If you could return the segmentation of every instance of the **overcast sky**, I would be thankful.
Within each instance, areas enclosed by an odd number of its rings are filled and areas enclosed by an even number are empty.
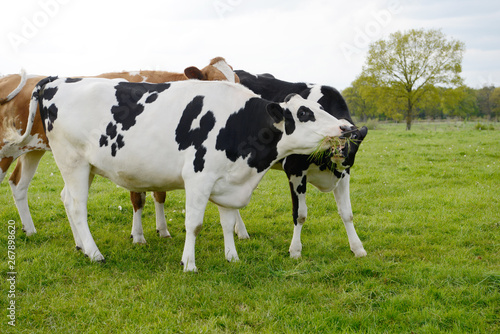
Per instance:
[[[91,75],[114,71],[146,69],[180,71],[191,64],[203,68],[212,57],[223,56],[236,69],[243,69],[253,73],[271,73],[280,79],[325,84],[344,90],[361,73],[369,43],[388,36],[395,31],[417,28],[441,29],[447,37],[463,41],[466,45],[462,73],[466,84],[474,88],[479,88],[486,84],[500,86],[500,2],[496,0],[433,0],[364,0],[342,1],[310,0],[147,0],[139,1],[117,0],[24,0],[20,1],[3,1],[0,25],[0,74],[18,73],[22,66],[31,74],[68,76]]]

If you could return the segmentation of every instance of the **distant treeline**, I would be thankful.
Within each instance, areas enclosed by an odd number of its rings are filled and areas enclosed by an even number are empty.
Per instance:
[[[431,87],[426,88],[428,92],[422,96],[415,107],[414,117],[420,119],[445,119],[451,117],[465,120],[479,118],[498,122],[500,114],[500,87],[488,86],[478,89],[462,86],[458,88]],[[403,121],[405,109],[404,101],[396,102],[389,89],[368,85],[355,81],[351,86],[345,89],[342,93],[348,104],[351,114],[361,121],[371,119]]]

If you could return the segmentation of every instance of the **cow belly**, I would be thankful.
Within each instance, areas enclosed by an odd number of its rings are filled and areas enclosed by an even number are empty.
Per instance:
[[[95,167],[92,170],[93,173],[107,178],[119,186],[131,191],[139,192],[152,191],[167,191],[184,188],[184,183],[180,175],[171,174],[142,172],[136,173],[130,170],[116,171],[103,170]]]
[[[245,168],[241,165],[241,161],[238,161],[221,173],[222,176],[214,184],[210,198],[211,201],[218,205],[229,208],[241,208],[245,206],[249,203],[253,191],[257,186],[264,174],[263,172],[259,173],[252,169]]]
[[[333,191],[336,187],[340,179],[336,177],[334,173],[328,170],[321,171],[316,165],[311,165],[307,172],[307,181],[311,184],[315,186],[316,188],[322,192],[328,192]]]
[[[251,195],[254,189],[250,184],[240,185],[229,184],[224,182],[221,184],[216,184],[214,188],[210,197],[210,201],[220,206],[228,208],[233,208],[238,209],[246,206],[249,202],[251,198]]]
[[[184,188],[184,183],[181,172],[182,166],[178,166],[172,162],[171,155],[164,154],[164,160],[161,157],[151,158],[142,157],[140,153],[136,151],[135,154],[131,155],[127,158],[112,158],[106,157],[101,159],[94,157],[87,161],[92,161],[92,173],[100,175],[109,179],[118,185],[129,190],[138,192],[149,191],[167,191]]]

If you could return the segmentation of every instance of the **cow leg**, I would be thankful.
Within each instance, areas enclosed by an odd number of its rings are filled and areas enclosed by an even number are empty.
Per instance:
[[[77,246],[79,248],[93,261],[104,261],[104,258],[97,247],[89,229],[87,218],[87,206],[89,185],[94,176],[90,172],[90,165],[79,165],[71,164],[67,166],[65,164],[59,163],[57,157],[55,157],[62,175],[65,182],[65,187],[62,196],[63,200]],[[67,156],[62,159],[73,160]]]
[[[291,193],[293,209],[293,214],[294,228],[292,240],[289,248],[290,258],[297,258],[301,257],[302,244],[301,243],[301,232],[302,228],[307,216],[306,194],[306,190],[307,178],[305,174],[297,177],[293,175],[289,176],[289,184]]]
[[[246,227],[241,217],[239,210],[237,210],[237,215],[236,219],[235,228],[234,229],[240,240],[243,239],[249,239],[250,237],[246,229]]]
[[[13,195],[21,220],[23,226],[23,230],[26,234],[28,236],[35,234],[36,230],[31,216],[28,204],[28,188],[38,166],[39,162],[45,151],[30,151],[19,157],[15,168],[9,180],[9,182]]]
[[[73,222],[72,217],[68,213],[67,209],[66,211],[70,225],[74,238],[77,250],[82,250],[83,248],[83,244],[77,231],[76,226]],[[65,185],[62,190],[60,195],[63,203],[66,203],[66,201],[70,201],[70,197],[68,194],[66,185]],[[95,174],[91,173],[89,176],[88,186],[90,187],[94,178]]]
[[[235,245],[234,236],[234,229],[237,222],[238,218],[241,219],[240,215],[238,210],[234,209],[225,208],[217,205],[219,211],[221,224],[223,230],[225,250],[225,255],[226,259],[230,262],[239,260],[236,249]]]
[[[367,253],[363,247],[362,243],[358,236],[354,227],[353,220],[353,216],[350,198],[349,186],[350,176],[349,174],[345,173],[343,178],[339,182],[334,190],[334,194],[338,209],[338,211],[345,226],[348,237],[350,248],[356,257],[362,257],[367,255]]]
[[[131,238],[133,239],[133,243],[137,243],[144,244],[146,243],[143,232],[142,221],[142,213],[146,198],[146,193],[144,192],[140,193],[136,192],[130,192],[130,198],[134,209],[132,230],[131,233]]]
[[[155,205],[156,221],[156,230],[159,236],[163,238],[170,238],[171,236],[167,228],[167,226],[164,209],[164,205],[166,197],[166,192],[154,192],[153,195]]]
[[[192,182],[191,187],[186,183],[186,209],[185,220],[186,238],[181,263],[184,267],[184,271],[197,271],[195,263],[195,245],[196,237],[200,231],[202,226],[204,214],[209,197],[210,191],[205,188],[196,188],[204,182]]]
[[[67,208],[71,205],[71,198],[68,192],[66,185],[65,185],[62,190],[60,195],[62,201],[65,206],[65,208],[70,225],[73,235],[75,241],[76,249],[78,250],[82,250],[83,248],[83,244],[81,240],[71,215]],[[65,204],[68,203],[67,205]]]

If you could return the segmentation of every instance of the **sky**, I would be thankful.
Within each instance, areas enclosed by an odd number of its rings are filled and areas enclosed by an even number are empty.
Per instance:
[[[135,0],[25,0],[3,2],[0,24],[0,75],[19,73],[22,67],[30,74],[67,76],[92,75],[113,71],[158,70],[181,72],[189,66],[205,67],[213,57],[222,56],[236,69],[242,69],[252,73],[271,73],[276,77],[285,81],[315,83],[333,86],[340,90],[347,88],[362,71],[370,43],[388,38],[391,33],[413,29],[440,29],[448,38],[462,41],[467,45],[462,64],[462,75],[466,85],[475,88],[491,85],[500,86],[500,2],[496,0],[364,0],[342,1],[312,0]]]

